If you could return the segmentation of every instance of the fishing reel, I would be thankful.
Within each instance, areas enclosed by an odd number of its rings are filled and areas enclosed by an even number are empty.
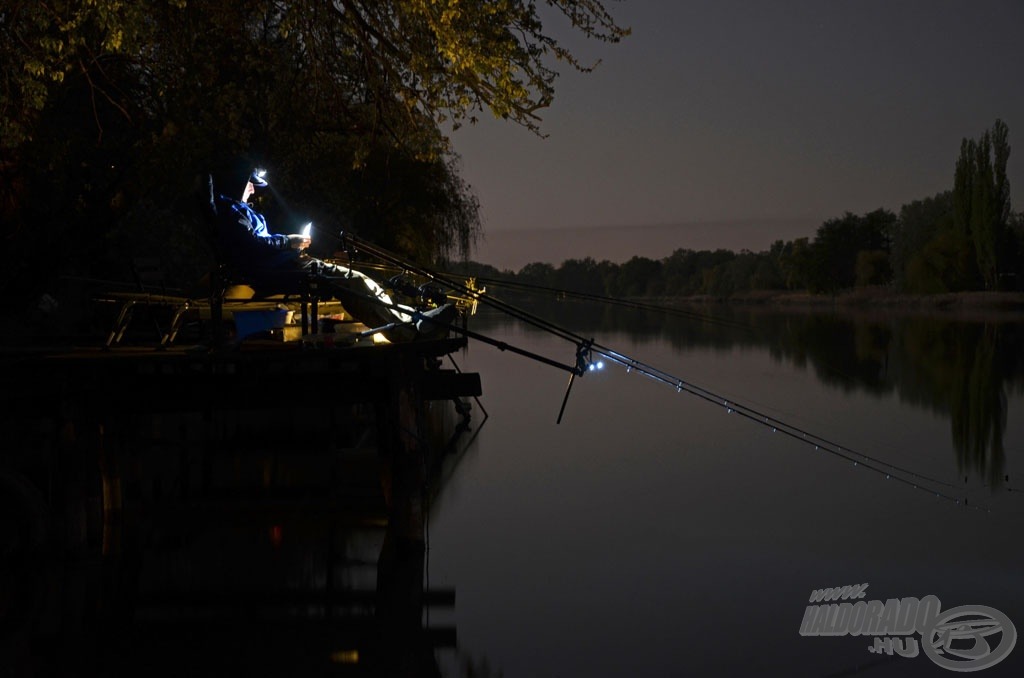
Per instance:
[[[447,294],[439,287],[428,282],[418,286],[406,279],[405,274],[400,273],[388,279],[385,283],[385,287],[413,301],[414,305],[418,307],[434,307],[444,305],[447,301]]]
[[[410,298],[418,298],[418,288],[406,279],[404,274],[400,273],[393,276],[385,281],[385,287],[397,293]]]
[[[425,305],[440,306],[447,303],[447,294],[439,287],[430,283],[425,283],[418,288],[418,300]]]

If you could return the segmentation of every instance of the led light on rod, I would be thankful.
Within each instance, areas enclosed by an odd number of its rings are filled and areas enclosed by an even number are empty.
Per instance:
[[[304,227],[302,232],[302,236],[306,238],[311,238],[311,234],[312,222],[307,222]]]

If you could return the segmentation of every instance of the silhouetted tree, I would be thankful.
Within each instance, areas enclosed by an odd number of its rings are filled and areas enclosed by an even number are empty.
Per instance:
[[[664,287],[661,280],[662,267],[661,262],[644,257],[634,256],[620,266],[617,284],[617,294],[621,296],[656,296],[661,294]]]
[[[841,218],[828,220],[817,230],[812,249],[813,266],[810,283],[816,291],[835,292],[844,288],[853,287],[856,282],[856,266],[858,253],[862,251],[887,251],[891,230],[895,222],[895,215],[887,210],[880,209],[860,217],[848,212]]]
[[[954,222],[957,241],[965,241],[965,254],[973,253],[975,270],[967,273],[967,285],[975,275],[985,289],[997,289],[999,285],[1000,267],[1010,264],[1002,252],[1006,242],[1008,221],[1010,213],[1010,189],[1006,172],[1006,164],[1009,158],[1008,129],[1004,122],[997,119],[991,130],[987,130],[978,140],[962,139],[960,155],[956,164],[954,179]],[[962,264],[960,268],[968,270],[968,264]]]
[[[914,292],[921,292],[943,286],[938,281],[942,275],[942,271],[934,271],[925,275],[926,266],[923,260],[925,249],[932,240],[940,233],[953,231],[953,191],[946,191],[928,198],[913,201],[901,207],[895,228],[890,258],[891,267],[895,284],[898,289]],[[911,275],[911,267],[918,276]],[[936,278],[932,283],[927,281],[932,278]]]
[[[862,250],[857,253],[855,268],[855,283],[857,287],[883,285],[891,281],[892,275],[891,268],[889,264],[889,255],[883,250]]]
[[[556,272],[554,278],[554,286],[582,293],[602,295],[606,293],[604,277],[596,261],[589,256],[581,260],[577,259],[570,259],[563,262]]]
[[[555,267],[549,263],[541,262],[535,262],[526,265],[520,269],[516,279],[532,284],[551,287],[555,286],[556,280],[556,274]]]
[[[784,280],[786,289],[793,290],[811,288],[814,271],[813,257],[809,238],[796,238],[789,246],[784,247],[780,260],[780,266]]]

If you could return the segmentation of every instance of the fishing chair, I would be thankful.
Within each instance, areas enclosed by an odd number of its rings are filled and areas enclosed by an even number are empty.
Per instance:
[[[305,335],[317,329],[320,306],[323,301],[318,282],[313,274],[304,278],[300,274],[281,290],[268,289],[258,283],[252,274],[233,269],[221,252],[217,236],[217,216],[214,198],[212,177],[208,175],[201,183],[197,196],[202,236],[212,250],[215,264],[203,281],[204,292],[190,294],[166,288],[163,283],[163,274],[157,259],[140,259],[133,262],[132,273],[139,288],[137,292],[115,292],[106,294],[99,300],[121,304],[104,346],[109,348],[122,342],[138,308],[158,309],[171,318],[165,330],[161,327],[155,314],[150,313],[157,334],[158,348],[164,348],[174,343],[187,318],[196,318],[209,322],[212,329],[214,346],[225,345],[224,327],[226,316],[235,323],[236,342],[251,334],[281,326],[283,320],[282,307],[296,306],[301,318],[301,334]]]

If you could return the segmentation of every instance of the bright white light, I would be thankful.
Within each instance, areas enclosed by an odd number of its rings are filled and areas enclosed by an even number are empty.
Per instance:
[[[307,222],[304,227],[302,232],[302,236],[306,238],[311,238],[311,232],[312,222]]]
[[[266,177],[267,171],[264,169],[261,169],[257,170],[256,174],[258,178],[263,179]]]
[[[588,365],[588,370],[590,371],[594,371],[595,369],[595,365],[592,363]]]
[[[603,361],[598,361],[596,364],[596,366],[598,370],[602,370],[604,369],[604,365]]]

